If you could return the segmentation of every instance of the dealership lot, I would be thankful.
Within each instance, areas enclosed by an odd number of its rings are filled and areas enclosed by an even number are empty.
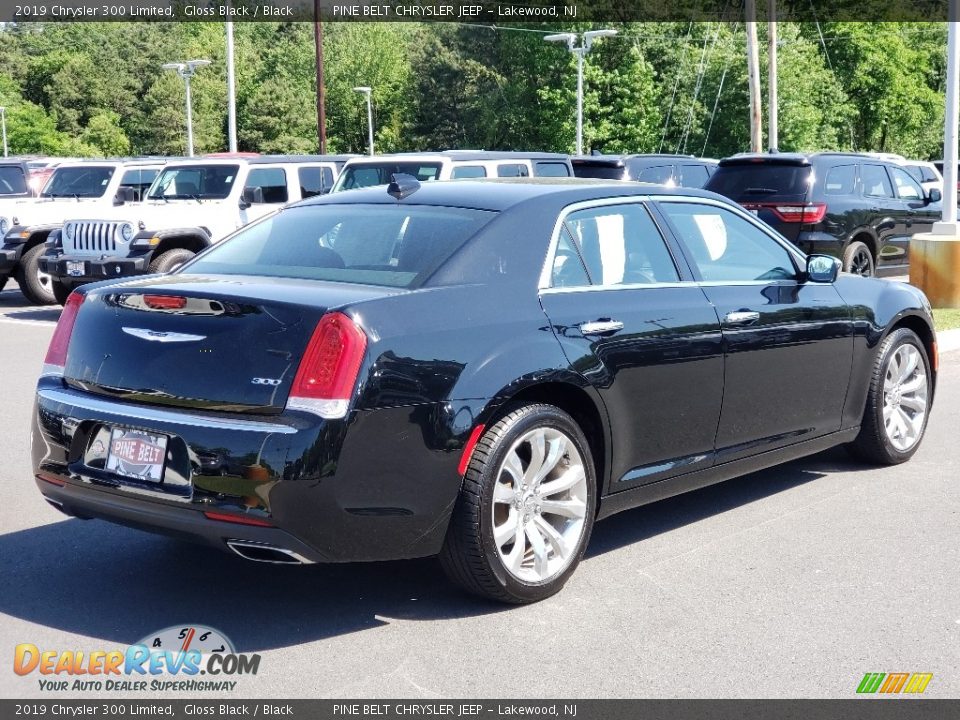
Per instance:
[[[15,644],[29,642],[43,649],[106,650],[123,647],[169,625],[200,623],[222,630],[241,651],[262,654],[259,675],[239,679],[235,697],[619,697],[851,697],[865,672],[932,672],[926,696],[955,697],[960,691],[960,501],[953,487],[960,470],[955,434],[960,422],[960,351],[942,356],[940,384],[925,443],[911,462],[894,468],[865,468],[836,450],[613,517],[597,525],[586,560],[562,593],[538,605],[511,609],[464,596],[447,583],[434,560],[304,568],[255,565],[227,555],[100,522],[67,519],[44,503],[29,476],[28,438],[34,384],[58,310],[28,307],[16,289],[0,293],[0,358],[6,398],[0,449],[0,482],[7,491],[0,512],[0,574],[6,590],[0,597],[0,646],[10,659]],[[5,697],[40,697],[36,676],[18,677],[0,670],[0,692]]]

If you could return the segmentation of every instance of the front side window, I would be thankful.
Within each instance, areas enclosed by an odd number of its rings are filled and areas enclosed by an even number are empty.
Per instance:
[[[923,199],[923,192],[921,187],[914,178],[909,175],[904,169],[891,167],[890,172],[896,187],[898,197],[904,200],[915,201]]]
[[[892,198],[894,196],[891,184],[885,168],[881,165],[869,164],[864,164],[862,167],[863,191],[865,196],[875,197]]]
[[[796,269],[790,253],[772,237],[745,219],[725,208],[706,204],[663,202],[660,206],[675,228],[679,237],[686,246],[703,280],[709,282],[728,282],[796,279]]]
[[[281,168],[252,168],[246,180],[245,188],[260,188],[263,193],[263,203],[268,204],[285,203],[288,199],[288,194],[285,171]]]
[[[565,220],[563,230],[574,241],[585,264],[590,282],[595,285],[648,284],[679,281],[679,275],[664,240],[645,207],[636,203],[597,207],[573,212]]]
[[[144,194],[149,188],[157,176],[159,171],[155,169],[134,168],[126,171],[121,178],[120,184],[120,188],[129,187],[135,191],[135,199],[138,201],[142,199]]]
[[[98,198],[103,196],[115,171],[114,167],[96,166],[84,166],[82,167],[62,167],[56,169],[41,193],[41,197],[54,198],[60,197],[75,198]]]
[[[147,199],[194,199],[198,200],[215,199],[224,199],[228,197],[238,173],[239,165],[211,164],[209,165],[189,165],[166,168],[160,173],[148,192]]]
[[[188,273],[285,277],[398,287],[414,287],[422,283],[498,213],[492,211],[422,205],[361,204],[294,205],[242,229],[229,239],[214,246],[184,270]]]

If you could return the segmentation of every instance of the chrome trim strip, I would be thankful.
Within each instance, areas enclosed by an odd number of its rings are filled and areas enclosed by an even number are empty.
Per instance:
[[[280,434],[295,434],[297,429],[287,424],[225,418],[123,403],[117,403],[65,390],[43,388],[38,390],[38,398],[94,412],[142,421],[166,423],[205,428]]]

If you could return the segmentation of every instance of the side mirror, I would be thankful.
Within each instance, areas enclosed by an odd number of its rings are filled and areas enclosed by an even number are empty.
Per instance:
[[[834,257],[827,255],[814,254],[807,257],[806,272],[807,281],[817,283],[830,284],[835,282],[841,269],[841,264],[840,260]]]
[[[926,195],[927,200],[931,203],[940,202],[942,199],[942,194],[940,190],[936,188],[931,188]]]
[[[245,187],[242,192],[241,199],[238,206],[242,209],[246,209],[250,207],[254,204],[261,204],[264,202],[263,189],[259,186],[254,187]]]
[[[136,200],[136,192],[134,188],[130,187],[122,187],[117,190],[113,203],[116,207],[122,205],[128,202],[132,202]]]

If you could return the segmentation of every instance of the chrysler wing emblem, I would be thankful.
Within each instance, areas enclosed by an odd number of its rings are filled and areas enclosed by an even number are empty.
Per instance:
[[[150,341],[167,343],[170,342],[194,342],[204,340],[206,336],[182,333],[158,331],[140,328],[122,327],[123,332],[138,338]]]

